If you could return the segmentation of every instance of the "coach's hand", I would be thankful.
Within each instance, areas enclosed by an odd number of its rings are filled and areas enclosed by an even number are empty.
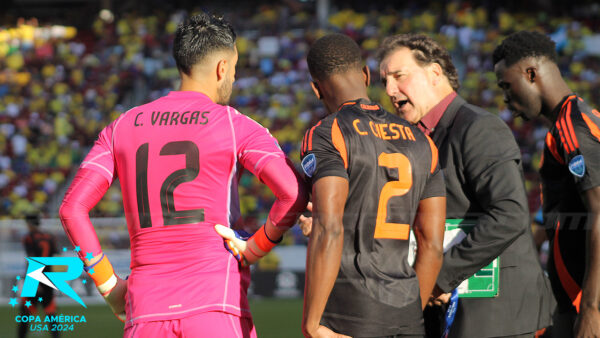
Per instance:
[[[242,267],[246,267],[254,263],[267,254],[280,240],[275,242],[268,238],[265,231],[265,224],[251,236],[244,231],[237,230],[237,231],[225,226],[216,223],[215,228],[216,232],[225,239],[225,246],[230,253],[238,260]]]
[[[127,291],[127,281],[122,279],[115,275],[117,279],[117,282],[113,288],[107,293],[103,294],[104,299],[111,309],[115,315],[120,321],[125,322],[126,317],[125,308],[125,298]]]

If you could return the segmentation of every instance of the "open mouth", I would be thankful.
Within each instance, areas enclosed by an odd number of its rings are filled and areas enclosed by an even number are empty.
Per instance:
[[[396,106],[397,104],[398,109],[402,109],[403,106],[408,103],[408,100],[398,100],[400,101],[396,101]]]

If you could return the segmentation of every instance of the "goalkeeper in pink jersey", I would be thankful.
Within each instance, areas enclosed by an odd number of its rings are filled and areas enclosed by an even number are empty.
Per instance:
[[[220,18],[203,13],[190,18],[177,28],[172,50],[181,76],[181,89],[149,103],[129,110],[105,128],[81,165],[61,205],[60,216],[65,230],[73,244],[81,248],[80,255],[90,276],[116,316],[125,321],[125,337],[256,337],[247,301],[247,289],[250,282],[248,265],[253,263],[272,249],[306,206],[307,194],[301,180],[267,129],[227,105],[231,94],[238,54],[235,45],[236,35],[229,23]],[[107,256],[103,254],[88,213],[99,201],[117,176],[121,184],[124,208],[131,244],[131,274],[125,281],[115,274]],[[253,236],[246,240],[230,229],[239,217],[238,180],[245,167],[271,189],[277,198],[266,222]]]

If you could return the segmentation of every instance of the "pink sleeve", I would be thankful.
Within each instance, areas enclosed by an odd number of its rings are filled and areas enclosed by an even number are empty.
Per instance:
[[[294,225],[296,219],[306,208],[308,196],[305,184],[294,168],[290,160],[286,158],[278,158],[270,161],[262,168],[259,179],[269,187],[277,198],[270,210],[269,218],[276,227],[288,228]]]
[[[270,161],[277,158],[285,159],[285,156],[276,139],[270,134],[268,130],[255,121],[242,114],[238,113],[233,117],[237,120],[234,125],[235,131],[235,139],[237,151],[237,156],[240,163],[255,176],[260,177],[260,173],[263,167]]]
[[[94,145],[82,163],[79,169],[90,169],[99,173],[109,181],[111,184],[114,178],[115,166],[113,149],[112,144],[113,130],[119,120],[119,118],[102,130],[99,135]]]
[[[89,211],[98,203],[109,188],[110,184],[103,175],[93,170],[83,168],[78,171],[65,196],[59,210],[59,213],[63,227],[73,246],[81,248],[77,255],[83,260],[89,251],[95,256],[102,251],[95,231],[89,217]]]

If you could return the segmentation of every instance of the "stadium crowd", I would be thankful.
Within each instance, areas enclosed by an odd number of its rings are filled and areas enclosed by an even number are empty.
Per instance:
[[[169,51],[176,26],[189,12],[179,10],[168,13],[148,15],[120,13],[113,18],[107,16],[95,18],[88,27],[50,26],[32,19],[13,22],[0,27],[0,218],[19,218],[29,211],[42,210],[47,217],[56,217],[58,211],[51,207],[53,200],[62,199],[62,190],[93,143],[100,129],[129,108],[164,95],[177,87],[178,72]],[[585,43],[600,28],[597,21],[575,16],[554,17],[541,12],[536,15],[475,7],[456,0],[427,10],[412,7],[363,12],[346,9],[333,11],[326,28],[319,28],[310,10],[279,5],[261,6],[251,13],[244,11],[225,13],[239,33],[237,44],[239,60],[231,105],[264,125],[278,139],[283,150],[294,162],[298,162],[302,132],[326,114],[321,104],[311,95],[310,78],[305,61],[307,48],[315,39],[330,31],[341,32],[354,38],[362,48],[373,76],[370,97],[386,104],[390,103],[379,80],[375,51],[383,38],[392,34],[414,32],[426,33],[441,42],[450,50],[461,79],[460,94],[468,101],[497,114],[511,127],[522,150],[530,209],[533,214],[540,206],[538,169],[546,126],[539,124],[525,124],[519,119],[514,119],[504,105],[501,91],[497,88],[491,57],[492,50],[504,36],[520,29],[536,29],[552,36],[559,50],[561,70],[568,80],[569,87],[594,106],[600,106],[600,51]],[[250,175],[245,175],[240,183],[242,222],[251,228],[262,224],[273,201],[272,192]],[[118,184],[114,184],[91,216],[119,216],[123,213]],[[305,241],[298,230],[284,241],[288,243]]]

